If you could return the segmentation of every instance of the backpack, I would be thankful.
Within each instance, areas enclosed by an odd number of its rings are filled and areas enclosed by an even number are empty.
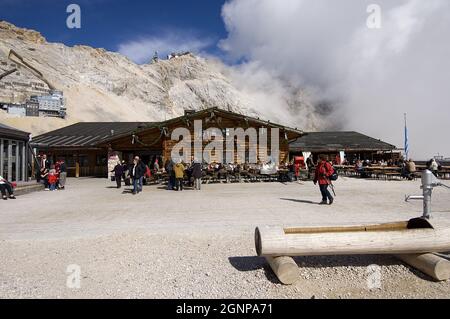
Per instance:
[[[330,181],[334,181],[338,180],[338,176],[339,177],[337,172],[335,168],[333,166],[333,172],[329,177]]]

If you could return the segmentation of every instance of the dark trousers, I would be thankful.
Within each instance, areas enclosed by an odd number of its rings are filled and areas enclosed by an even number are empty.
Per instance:
[[[180,190],[182,191],[183,189],[183,178],[177,178],[176,181],[176,187],[177,191]]]
[[[115,176],[116,184],[117,184],[117,188],[121,188],[121,178],[122,180],[121,176]]]
[[[168,188],[168,190],[173,190],[176,186],[176,181],[175,174],[171,172],[170,174],[169,172]]]
[[[2,196],[8,196],[6,195],[6,191],[7,191],[9,195],[13,195],[13,190],[11,186],[12,185],[6,184],[0,184],[0,189]]]
[[[142,189],[143,181],[143,177],[139,177],[139,178],[134,177],[133,180],[133,193],[137,193],[141,192],[143,188]]]
[[[319,185],[322,196],[322,201],[326,202],[328,198],[330,201],[334,199],[333,198],[331,194],[328,189],[329,184],[325,184],[323,185]]]

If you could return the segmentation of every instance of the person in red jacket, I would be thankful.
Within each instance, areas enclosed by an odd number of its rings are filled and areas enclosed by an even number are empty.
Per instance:
[[[328,200],[330,205],[333,203],[334,199],[330,192],[329,193],[328,186],[331,184],[330,177],[333,173],[334,170],[331,164],[326,160],[326,156],[320,154],[319,158],[319,162],[316,167],[315,171],[314,184],[319,183],[319,187],[322,195],[322,201],[319,205],[326,205]]]
[[[49,173],[48,176],[48,181],[50,189],[50,191],[55,191],[56,189],[56,185],[58,180],[56,170],[53,168],[52,168]]]

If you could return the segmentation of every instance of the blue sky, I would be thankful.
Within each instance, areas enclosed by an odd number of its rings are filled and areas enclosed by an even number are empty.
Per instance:
[[[150,43],[165,45],[164,39],[169,34],[179,42],[181,39],[187,42],[188,47],[192,41],[198,41],[193,44],[194,48],[210,54],[221,54],[216,43],[227,35],[221,16],[221,8],[225,0],[182,0],[160,1],[127,0],[0,0],[0,19],[5,20],[19,26],[37,30],[43,34],[49,42],[61,42],[67,45],[83,44],[95,47],[100,47],[113,51],[118,51],[120,46],[133,41],[158,40]],[[69,14],[65,10],[70,3],[75,3],[81,6],[81,29],[67,29],[66,20]],[[163,51],[167,48],[155,48]]]

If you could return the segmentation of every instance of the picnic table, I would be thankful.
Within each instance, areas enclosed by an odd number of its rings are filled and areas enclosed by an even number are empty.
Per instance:
[[[396,178],[401,178],[401,167],[393,166],[363,166],[361,170],[357,170],[354,165],[336,165],[334,166],[337,171],[339,175],[350,176],[360,176],[370,178],[375,178],[379,179],[382,178],[388,180]]]
[[[372,177],[379,179],[382,178],[386,180],[389,180],[397,178],[400,179],[402,178],[401,173],[401,168],[396,166],[365,166],[364,169],[365,173]]]

